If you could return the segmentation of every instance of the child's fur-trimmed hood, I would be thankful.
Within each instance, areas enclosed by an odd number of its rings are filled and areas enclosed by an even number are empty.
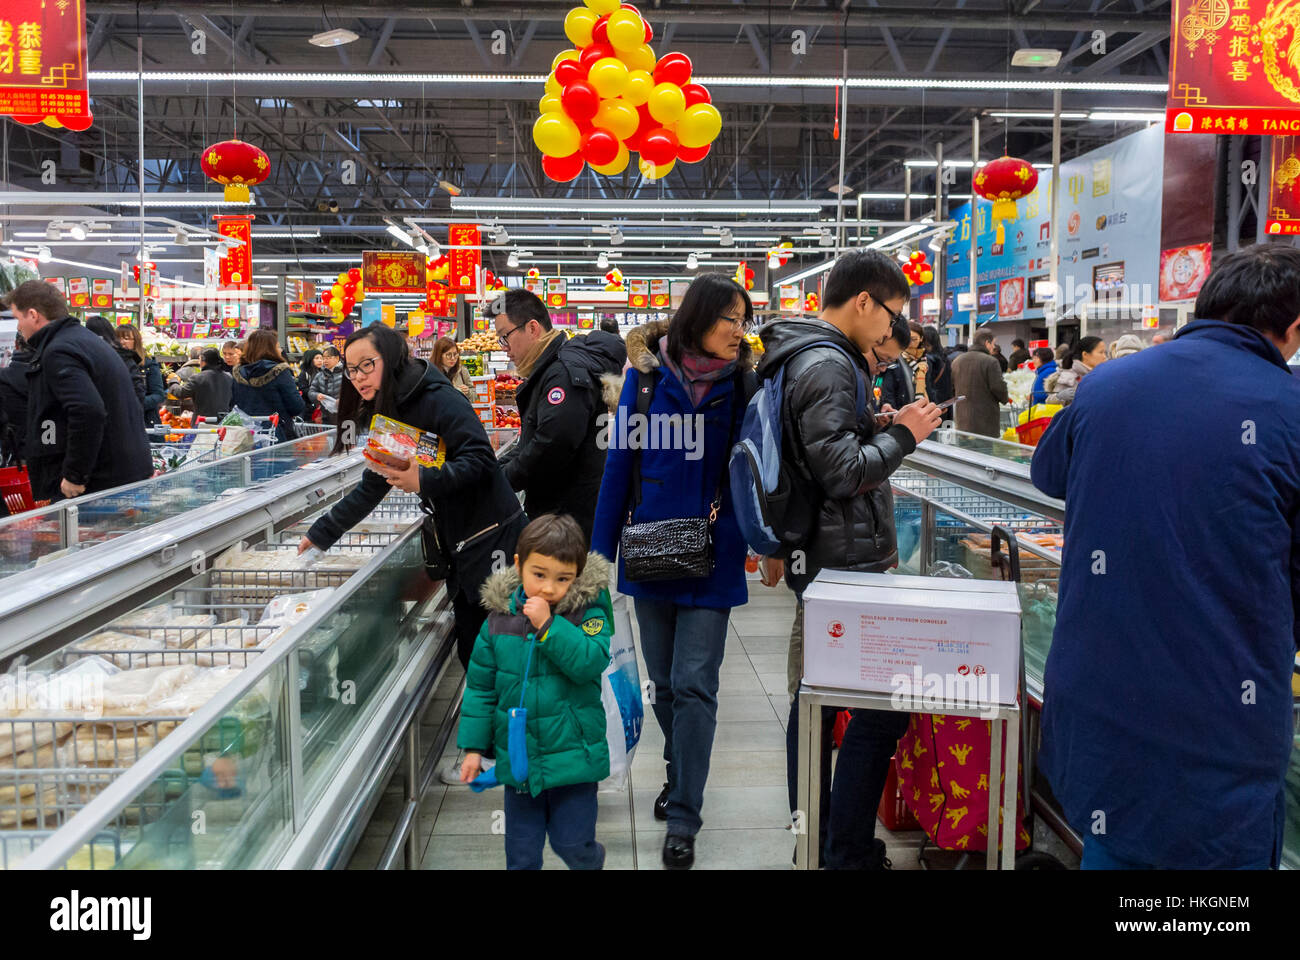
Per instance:
[[[598,552],[588,552],[586,564],[565,595],[555,607],[554,614],[561,615],[584,611],[598,598],[602,590],[608,589],[610,578],[610,562]],[[511,610],[511,600],[521,583],[519,572],[516,566],[510,565],[491,574],[481,589],[480,596],[485,608],[492,612],[510,614]]]

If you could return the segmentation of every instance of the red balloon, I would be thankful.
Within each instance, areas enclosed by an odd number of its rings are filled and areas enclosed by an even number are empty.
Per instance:
[[[556,67],[554,72],[557,81],[563,89],[575,81],[584,80],[587,75],[586,68],[580,65],[579,61],[571,60],[564,60]]]
[[[639,152],[642,159],[657,165],[665,165],[675,160],[679,146],[676,136],[665,128],[660,127],[651,130],[642,137]]]
[[[343,285],[343,290],[346,298],[354,298],[357,290],[357,285],[354,281],[350,280]],[[350,277],[351,271],[350,270],[349,275]]]
[[[579,63],[585,72],[597,61],[607,57],[615,57],[616,53],[613,47],[606,43],[600,43],[594,42],[584,48],[579,57]]]
[[[638,14],[640,16],[639,8],[634,5],[630,3],[622,3],[619,9],[626,9]]]
[[[616,135],[606,129],[595,127],[590,133],[583,137],[580,152],[586,161],[594,166],[604,166],[612,163],[619,157],[619,147],[620,143]]]
[[[608,45],[608,15],[599,17],[593,27],[592,33],[593,43],[604,45]]]
[[[645,27],[645,37],[644,42],[648,45],[654,40],[654,31],[649,21],[642,19]]]
[[[687,163],[699,163],[711,152],[711,145],[706,145],[698,148],[690,148],[679,146],[677,156],[677,160]]]
[[[682,87],[682,90],[687,108],[699,103],[711,103],[711,96],[705,87],[696,83],[688,83]]]
[[[576,121],[588,121],[595,116],[600,104],[599,94],[591,84],[584,80],[577,80],[564,89],[561,98],[563,108],[570,118]]]
[[[355,267],[349,269],[347,272],[348,279],[355,284],[361,280],[362,274],[360,269]]]
[[[355,301],[349,297],[345,297],[343,301],[343,310],[344,314],[350,314],[355,305]]]
[[[646,103],[636,107],[640,119],[638,129],[629,137],[625,139],[624,143],[630,151],[639,152],[642,140],[645,134],[652,130],[657,128],[661,125],[650,115]]]
[[[691,61],[685,54],[674,52],[665,55],[658,61],[653,76],[656,84],[663,83],[671,83],[681,86],[689,85],[692,69]]]
[[[582,153],[578,152],[568,157],[562,158],[556,158],[544,155],[542,157],[542,164],[545,174],[555,182],[568,182],[574,180],[581,173],[585,163]]]

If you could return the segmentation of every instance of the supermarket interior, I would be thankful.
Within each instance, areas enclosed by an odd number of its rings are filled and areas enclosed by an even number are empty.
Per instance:
[[[1248,827],[1234,822],[1221,844],[1124,844],[1135,819],[1159,833],[1159,815],[1120,803],[1108,829],[1088,821],[1061,717],[1044,724],[1045,678],[1068,670],[1057,610],[1071,527],[1084,494],[1043,482],[1046,448],[1131,368],[1194,348],[1197,299],[1218,265],[1253,246],[1294,247],[1300,227],[1300,13],[1278,0],[759,0],[424,0],[306,3],[229,0],[6,0],[0,7],[0,760],[0,870],[580,868],[703,869],[1079,870],[1087,846],[1158,866],[1239,867]],[[1191,793],[1210,833],[1270,790],[1261,865],[1300,868],[1300,656],[1290,646],[1260,696],[1290,755],[1240,742],[1241,775],[1174,776],[1152,809]],[[754,538],[777,528],[774,463],[816,502],[805,540]],[[631,411],[686,417],[643,450],[626,439]],[[1137,676],[1154,662],[1140,623],[1114,671]],[[848,328],[880,320],[873,350]],[[951,681],[921,703],[922,674]],[[1197,416],[1167,403],[1169,426]],[[1200,519],[1233,525],[1227,506]],[[916,699],[897,695],[915,670]]]

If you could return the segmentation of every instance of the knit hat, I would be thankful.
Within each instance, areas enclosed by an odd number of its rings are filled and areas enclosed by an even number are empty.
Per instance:
[[[1145,346],[1138,336],[1131,334],[1125,334],[1116,339],[1108,350],[1109,358],[1115,359],[1140,352]]]

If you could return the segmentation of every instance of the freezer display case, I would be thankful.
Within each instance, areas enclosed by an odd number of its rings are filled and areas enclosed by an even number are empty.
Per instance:
[[[900,572],[915,575],[966,576],[989,579],[1002,575],[990,566],[990,543],[993,527],[1002,527],[1017,539],[1022,577],[1018,586],[1022,610],[1022,644],[1030,722],[1029,743],[1037,744],[1037,715],[1042,703],[1044,670],[1056,620],[1056,604],[1063,539],[1064,503],[1039,493],[1028,478],[1034,448],[946,429],[921,444],[893,478]],[[1286,781],[1287,810],[1283,865],[1300,869],[1300,740],[1297,736]],[[1035,808],[1063,834],[1067,828],[1048,798],[1035,788]],[[1027,753],[1028,779],[1033,782],[1032,750]],[[1296,688],[1300,692],[1300,660],[1298,656]]]
[[[319,462],[251,486],[237,499],[225,499],[48,562],[40,578],[47,611],[67,606],[69,596],[88,592],[69,583],[113,584],[125,590],[122,602],[76,605],[70,617],[51,613],[44,620],[10,599],[26,639],[6,661],[0,649],[0,686],[0,868],[186,868],[327,867],[345,861],[383,784],[404,750],[418,759],[418,713],[454,654],[450,603],[444,588],[423,572],[418,499],[396,492],[325,555],[297,555],[297,544],[312,519],[360,479],[359,454]],[[504,451],[511,437],[502,433],[493,444]],[[202,562],[186,564],[196,550]]]

